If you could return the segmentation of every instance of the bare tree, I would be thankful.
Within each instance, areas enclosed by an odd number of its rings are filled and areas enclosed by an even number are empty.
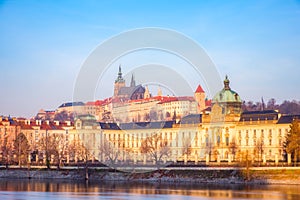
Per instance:
[[[205,148],[206,154],[210,155],[209,156],[209,161],[211,161],[211,156],[213,152],[214,148],[213,144],[211,143],[213,142],[207,142]]]
[[[113,143],[105,139],[104,138],[101,142],[101,143],[98,148],[99,148],[99,152],[100,154],[104,160],[108,160],[108,163],[106,163],[110,166],[114,166],[116,164],[117,160],[119,157],[121,153],[120,149],[116,147]]]
[[[248,150],[244,150],[246,151],[242,151],[241,154],[241,163],[239,163],[246,167],[246,172],[245,176],[247,177],[245,177],[247,180],[248,182],[250,179],[250,170],[252,157]]]
[[[140,149],[141,153],[145,153],[149,154],[155,163],[155,164],[159,164],[162,160],[165,157],[169,156],[170,152],[170,147],[169,147],[167,139],[163,139],[161,134],[155,134],[149,137],[148,137],[142,141]]]
[[[191,145],[191,140],[190,138],[186,138],[183,140],[182,151],[182,155],[186,156],[187,158],[188,159],[191,154],[191,148],[192,150]]]
[[[7,169],[10,161],[10,157],[12,157],[12,153],[13,147],[7,142],[7,138],[4,138],[4,140],[1,146],[2,157],[2,161],[5,162],[6,167]]]
[[[70,158],[74,159],[76,161],[77,159],[84,160],[88,160],[90,154],[88,149],[78,140],[73,140],[70,144],[68,148],[68,151]]]
[[[13,145],[15,153],[17,157],[18,164],[20,167],[22,163],[25,164],[26,164],[28,160],[29,150],[30,152],[30,146],[26,137],[23,133],[19,133],[14,141]]]
[[[230,152],[233,156],[233,161],[235,161],[237,152],[238,150],[238,146],[234,138],[233,138],[230,144],[229,145],[229,150]]]
[[[42,150],[43,150],[46,156],[46,163],[48,170],[50,167],[50,159],[52,155],[53,157],[56,162],[58,167],[59,167],[60,164],[64,154],[66,151],[66,144],[63,135],[59,134],[51,134],[51,136],[48,136],[48,133],[46,133],[46,136],[41,138],[39,143],[41,151]]]
[[[151,121],[156,121],[158,118],[157,111],[153,109],[151,109],[149,115]]]
[[[255,146],[255,152],[257,152],[258,157],[259,167],[261,164],[262,156],[264,152],[264,144],[262,140],[260,139],[259,138]]]

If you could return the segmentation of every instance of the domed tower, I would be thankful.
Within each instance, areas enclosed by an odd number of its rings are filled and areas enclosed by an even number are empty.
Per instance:
[[[114,95],[115,97],[118,96],[118,95],[120,88],[125,87],[125,81],[122,76],[121,66],[119,66],[119,70],[117,78],[115,81],[114,86]]]
[[[224,87],[221,91],[216,94],[212,100],[212,106],[218,105],[220,106],[222,110],[222,114],[226,114],[224,115],[231,114],[240,114],[242,109],[241,108],[242,102],[238,93],[232,90],[231,89],[229,85],[230,83],[227,74],[224,81]]]

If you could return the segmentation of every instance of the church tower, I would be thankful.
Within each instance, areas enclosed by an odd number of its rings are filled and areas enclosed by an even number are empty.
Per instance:
[[[157,96],[162,96],[162,91],[160,87],[159,86]]]
[[[125,81],[122,76],[121,65],[119,66],[119,70],[117,78],[115,81],[114,86],[114,97],[118,96],[118,91],[119,93],[120,88],[125,87]]]
[[[147,85],[145,88],[144,97],[144,99],[150,98],[151,96]]]
[[[197,103],[197,113],[199,113],[205,109],[206,108],[205,101],[205,93],[201,86],[199,84],[194,94],[194,97]]]
[[[136,85],[135,79],[133,73],[131,79],[130,87],[135,87]]]

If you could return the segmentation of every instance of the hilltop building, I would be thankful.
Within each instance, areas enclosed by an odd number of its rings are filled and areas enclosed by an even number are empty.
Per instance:
[[[134,75],[132,74],[130,86],[126,86],[125,81],[122,76],[121,66],[119,66],[119,70],[117,78],[115,81],[114,86],[114,97],[116,98],[120,98],[124,100],[133,100],[142,99],[144,98],[145,88],[141,85],[136,85],[135,78],[134,80]]]

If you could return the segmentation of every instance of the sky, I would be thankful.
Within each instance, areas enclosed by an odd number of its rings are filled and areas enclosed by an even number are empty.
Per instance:
[[[147,27],[154,27],[176,31],[192,39],[202,47],[215,65],[218,72],[222,78],[228,75],[231,82],[231,88],[239,94],[244,101],[260,101],[262,97],[266,100],[274,97],[279,103],[285,100],[300,100],[299,88],[300,84],[300,1],[285,0],[279,1],[203,1],[199,0],[191,1],[167,1],[162,0],[144,1],[133,0],[121,1],[72,0],[68,1],[25,1],[9,0],[0,2],[0,93],[0,115],[32,117],[42,108],[46,110],[55,110],[61,103],[72,101],[75,82],[84,62],[95,49],[105,41],[112,37],[127,31]],[[129,83],[131,68],[139,62],[141,66],[144,57],[146,64],[152,61],[148,53],[142,55],[121,58],[113,63],[107,73],[105,78],[99,81],[100,86],[92,100],[104,98],[111,95],[119,64],[122,64],[125,78]],[[173,66],[178,63],[176,70],[188,71],[178,59],[168,55],[160,54],[160,59],[169,59]],[[197,84],[203,84],[202,80],[191,76],[192,81],[190,85],[192,89],[196,89]],[[138,83],[143,83],[144,77],[136,77]],[[152,59],[156,54],[151,52]],[[177,95],[193,95],[192,93]],[[212,98],[213,94],[209,94],[208,98]],[[101,81],[106,83],[101,87]],[[110,85],[109,90],[105,84]]]

